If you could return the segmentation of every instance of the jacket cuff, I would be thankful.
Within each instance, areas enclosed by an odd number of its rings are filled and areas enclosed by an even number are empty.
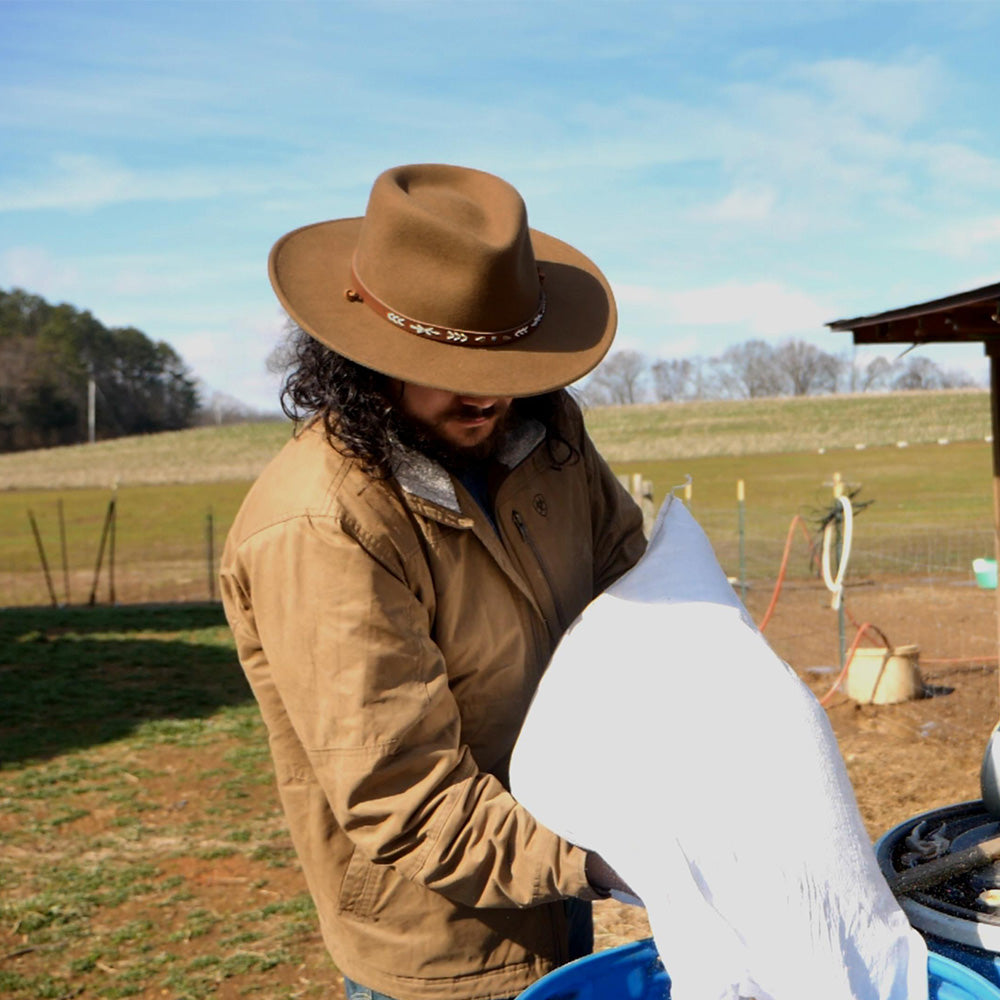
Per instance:
[[[595,901],[610,898],[610,891],[606,891],[593,886],[587,878],[585,868],[587,855],[587,851],[572,844],[567,860],[569,862],[568,871],[576,888],[567,895],[586,901]]]

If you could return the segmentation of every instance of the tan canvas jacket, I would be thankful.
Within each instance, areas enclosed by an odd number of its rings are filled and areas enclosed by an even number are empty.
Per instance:
[[[576,406],[564,395],[560,433],[578,449],[579,458],[556,468],[539,424],[523,424],[509,436],[500,457],[511,469],[497,490],[494,527],[464,487],[423,456],[408,451],[393,480],[375,480],[332,448],[315,425],[285,446],[250,491],[230,533],[222,562],[222,594],[241,660],[266,722],[283,807],[330,953],[342,973],[398,1000],[464,1000],[511,997],[567,959],[563,897],[594,898],[583,872],[584,853],[544,827],[514,801],[506,786],[510,753],[538,680],[560,635],[589,601],[635,562],[644,548],[640,512],[593,449]],[[598,720],[580,719],[582,740]],[[573,748],[566,747],[566,767],[573,767]]]

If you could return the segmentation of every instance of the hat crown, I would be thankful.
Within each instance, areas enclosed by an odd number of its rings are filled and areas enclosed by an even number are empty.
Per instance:
[[[367,290],[398,313],[438,326],[485,332],[510,328],[529,321],[538,308],[540,284],[523,201],[515,189],[499,177],[480,171],[448,165],[414,165],[387,170],[375,180],[361,227],[353,262],[355,271]]]

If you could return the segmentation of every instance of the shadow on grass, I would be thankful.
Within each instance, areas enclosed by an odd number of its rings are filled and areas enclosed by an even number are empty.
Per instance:
[[[182,720],[209,716],[220,708],[245,703],[253,698],[237,659],[221,606],[205,604],[105,608],[21,608],[0,610],[0,766],[36,758],[41,759],[125,737],[145,722],[171,719]]]

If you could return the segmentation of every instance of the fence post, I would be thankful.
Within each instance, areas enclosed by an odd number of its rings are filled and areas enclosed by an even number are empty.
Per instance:
[[[117,482],[113,489],[111,505],[111,515],[109,549],[109,602],[113,607],[116,603],[115,572],[116,538],[117,530]]]
[[[52,606],[57,608],[58,602],[52,584],[49,568],[42,541],[33,512],[29,509],[27,513],[36,544]]]
[[[642,511],[643,515],[643,530],[646,537],[650,535],[655,518],[655,506],[652,481],[644,478],[641,473],[620,474],[616,477],[622,485],[630,494]]]
[[[100,572],[106,545],[115,513],[116,498],[114,492],[107,509],[103,525],[98,551],[93,580],[88,602],[90,606],[95,606]]]
[[[209,506],[206,517],[206,527],[205,531],[206,543],[206,552],[208,576],[208,592],[210,602],[215,600],[214,543],[214,520],[212,507]]]
[[[737,484],[738,522],[739,552],[739,569],[741,601],[745,604],[747,588],[746,579],[745,544],[745,484],[743,479],[738,479]]]
[[[70,603],[70,587],[66,535],[63,502],[62,498],[58,498],[57,504],[59,527],[65,601],[67,607]]]

